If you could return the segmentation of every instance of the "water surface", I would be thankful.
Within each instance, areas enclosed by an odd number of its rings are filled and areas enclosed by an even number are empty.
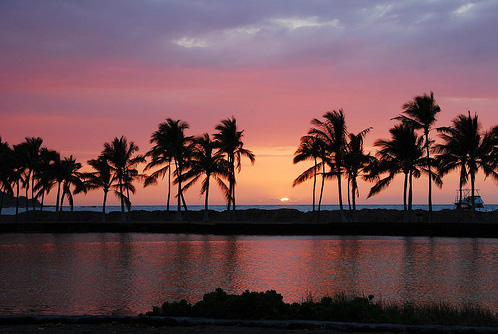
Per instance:
[[[202,298],[203,293],[222,287],[229,292],[239,293],[246,289],[260,291],[275,289],[289,302],[300,301],[309,294],[319,297],[341,291],[372,294],[385,300],[442,301],[454,304],[476,304],[498,310],[498,239],[467,239],[407,237],[296,237],[175,235],[130,233],[124,234],[0,234],[0,314],[136,314],[144,312],[166,300],[178,300],[182,298],[194,302]]]

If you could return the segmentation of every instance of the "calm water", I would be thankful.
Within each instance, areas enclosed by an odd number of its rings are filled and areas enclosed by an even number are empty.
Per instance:
[[[164,301],[185,298],[194,302],[200,299],[203,293],[221,287],[230,292],[240,292],[246,289],[259,291],[274,289],[283,295],[286,301],[299,301],[310,293],[318,297],[340,291],[373,294],[386,300],[444,301],[456,304],[472,303],[487,306],[498,312],[498,239],[468,239],[392,237],[234,237],[188,235],[142,234],[0,234],[0,314],[135,314],[149,310],[152,305],[158,305]]]

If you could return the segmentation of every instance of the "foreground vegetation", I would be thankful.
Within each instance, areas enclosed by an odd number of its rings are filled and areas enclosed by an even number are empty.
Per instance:
[[[214,291],[204,295],[203,299],[193,305],[184,300],[177,302],[165,302],[161,307],[153,307],[152,311],[145,314],[151,316],[195,317],[229,319],[284,320],[296,319],[303,320],[316,320],[341,322],[386,323],[424,325],[478,326],[498,327],[498,314],[494,313],[487,309],[471,306],[457,307],[442,303],[435,303],[431,304],[374,302],[374,296],[351,296],[344,293],[339,293],[332,297],[324,297],[317,301],[310,297],[300,303],[285,303],[282,296],[273,290],[262,292],[254,292],[246,291],[239,295],[229,294],[219,288]]]

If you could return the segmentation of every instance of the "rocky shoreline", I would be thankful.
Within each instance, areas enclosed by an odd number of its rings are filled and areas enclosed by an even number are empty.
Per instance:
[[[456,237],[498,237],[498,211],[488,212],[477,212],[477,223],[472,223],[470,212],[459,212],[455,210],[445,210],[434,212],[433,223],[428,223],[428,213],[423,210],[417,210],[412,213],[412,222],[405,222],[404,211],[381,209],[365,209],[358,211],[354,221],[351,216],[345,217],[350,220],[343,222],[339,211],[322,211],[318,222],[313,222],[313,214],[292,209],[263,210],[257,209],[237,210],[236,221],[227,221],[228,217],[226,212],[210,211],[210,223],[202,223],[203,211],[191,211],[183,213],[184,221],[180,222],[176,221],[176,213],[163,211],[131,211],[128,216],[130,220],[126,223],[120,222],[120,212],[112,212],[106,215],[106,222],[101,221],[102,217],[101,213],[88,211],[74,212],[62,212],[61,216],[54,212],[30,213],[30,222],[24,214],[19,215],[17,224],[14,216],[1,216],[0,233],[32,232],[37,233],[87,233],[91,232],[116,233],[138,232],[149,233],[192,233],[199,234],[244,235],[373,235],[396,236],[433,236]]]

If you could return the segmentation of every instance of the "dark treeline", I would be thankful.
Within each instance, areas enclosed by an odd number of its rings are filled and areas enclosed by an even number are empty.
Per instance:
[[[82,165],[72,156],[62,158],[58,152],[42,146],[43,142],[42,138],[26,138],[24,142],[11,147],[0,139],[0,215],[3,205],[4,194],[16,197],[16,223],[19,215],[19,207],[24,204],[19,202],[21,189],[25,194],[25,207],[27,220],[40,218],[43,211],[45,196],[55,189],[57,193],[56,198],[55,209],[60,220],[65,198],[68,202],[72,212],[74,208],[74,195],[97,189],[103,190],[102,221],[106,219],[105,207],[109,191],[119,198],[121,207],[121,221],[128,221],[131,208],[131,194],[135,193],[135,181],[143,181],[145,187],[156,184],[159,178],[168,177],[167,211],[170,211],[171,184],[177,185],[177,220],[182,221],[182,206],[187,212],[187,206],[183,193],[198,181],[202,180],[201,192],[205,197],[204,221],[208,221],[208,208],[210,181],[215,182],[221,189],[226,199],[229,220],[235,219],[236,199],[235,201],[236,172],[241,170],[241,157],[247,157],[253,164],[255,160],[254,154],[245,148],[242,140],[243,132],[238,129],[236,121],[233,117],[222,120],[215,128],[216,131],[212,137],[206,133],[199,136],[190,136],[186,134],[189,124],[180,120],[166,119],[151,136],[152,149],[143,155],[138,154],[139,149],[137,145],[123,136],[104,144],[104,148],[98,157],[87,162],[93,172],[81,172]],[[138,167],[142,163],[147,163],[143,172],[152,171],[150,175],[139,172]],[[40,203],[38,209],[35,203],[37,199]]]
[[[157,184],[160,179],[167,178],[166,212],[170,211],[172,186],[176,187],[176,220],[183,221],[182,211],[189,210],[183,193],[201,180],[201,193],[205,200],[204,221],[208,221],[209,192],[213,182],[220,188],[226,200],[228,220],[235,220],[236,198],[236,173],[240,171],[243,156],[254,164],[255,155],[245,148],[242,140],[243,134],[233,117],[222,120],[216,127],[213,135],[205,134],[193,136],[187,134],[188,122],[167,118],[150,137],[152,148],[141,156],[137,145],[123,136],[106,143],[99,157],[87,161],[93,172],[81,172],[82,165],[73,156],[61,157],[59,153],[42,146],[42,138],[26,138],[24,142],[11,147],[0,139],[0,215],[2,210],[4,193],[16,197],[16,222],[20,206],[25,205],[27,220],[40,218],[46,197],[53,189],[56,193],[55,211],[61,213],[65,200],[73,211],[74,195],[97,189],[103,190],[102,221],[106,219],[105,208],[109,191],[120,199],[122,221],[128,220],[131,207],[131,195],[135,193],[135,182],[142,182],[145,187]],[[429,212],[427,221],[432,222],[432,184],[441,188],[443,176],[454,170],[458,172],[461,199],[463,186],[470,181],[472,198],[474,202],[476,172],[480,171],[498,180],[498,125],[484,131],[475,112],[456,116],[449,127],[436,127],[437,116],[441,111],[432,92],[415,98],[403,105],[401,114],[391,119],[398,121],[389,131],[390,138],[376,140],[374,144],[377,149],[374,155],[364,150],[364,141],[371,128],[354,133],[348,131],[343,110],[327,111],[321,119],[313,119],[308,133],[302,137],[293,162],[312,161],[312,165],[294,180],[293,187],[307,180],[313,180],[312,204],[314,220],[319,221],[323,195],[326,180],[336,179],[341,219],[345,221],[357,221],[356,199],[359,195],[358,178],[373,182],[367,198],[375,195],[387,188],[399,173],[404,176],[403,197],[405,220],[412,221],[413,181],[427,174]],[[342,179],[348,181],[346,186],[348,212],[344,209]],[[475,222],[475,203],[472,203],[472,218]],[[142,163],[146,164],[141,174],[137,167]],[[441,141],[436,144],[434,131]],[[25,202],[19,202],[22,194]]]
[[[486,131],[483,130],[476,113],[462,114],[453,119],[450,127],[434,127],[440,110],[432,92],[415,98],[403,105],[401,114],[391,119],[399,122],[389,130],[390,138],[376,140],[374,144],[378,151],[373,155],[364,151],[363,140],[370,130],[370,127],[356,134],[348,131],[343,110],[325,112],[322,119],[313,119],[308,134],[302,137],[294,156],[294,164],[305,160],[313,161],[313,165],[298,176],[294,181],[293,187],[307,180],[313,180],[313,190],[312,199],[315,221],[319,221],[320,212],[325,180],[336,179],[341,216],[343,221],[348,219],[345,214],[342,199],[341,177],[347,178],[347,194],[350,220],[356,221],[356,203],[355,198],[359,196],[357,181],[358,177],[374,183],[367,198],[375,195],[387,188],[398,174],[404,174],[403,198],[405,219],[411,221],[413,179],[419,179],[423,173],[428,176],[428,221],[432,223],[432,185],[443,187],[442,177],[455,169],[459,176],[459,198],[462,199],[462,188],[471,180],[472,220],[476,222],[475,205],[475,182],[476,174],[480,169],[486,175],[498,180],[498,125]],[[442,141],[436,144],[431,134],[434,129]],[[319,192],[317,206],[315,193]]]

